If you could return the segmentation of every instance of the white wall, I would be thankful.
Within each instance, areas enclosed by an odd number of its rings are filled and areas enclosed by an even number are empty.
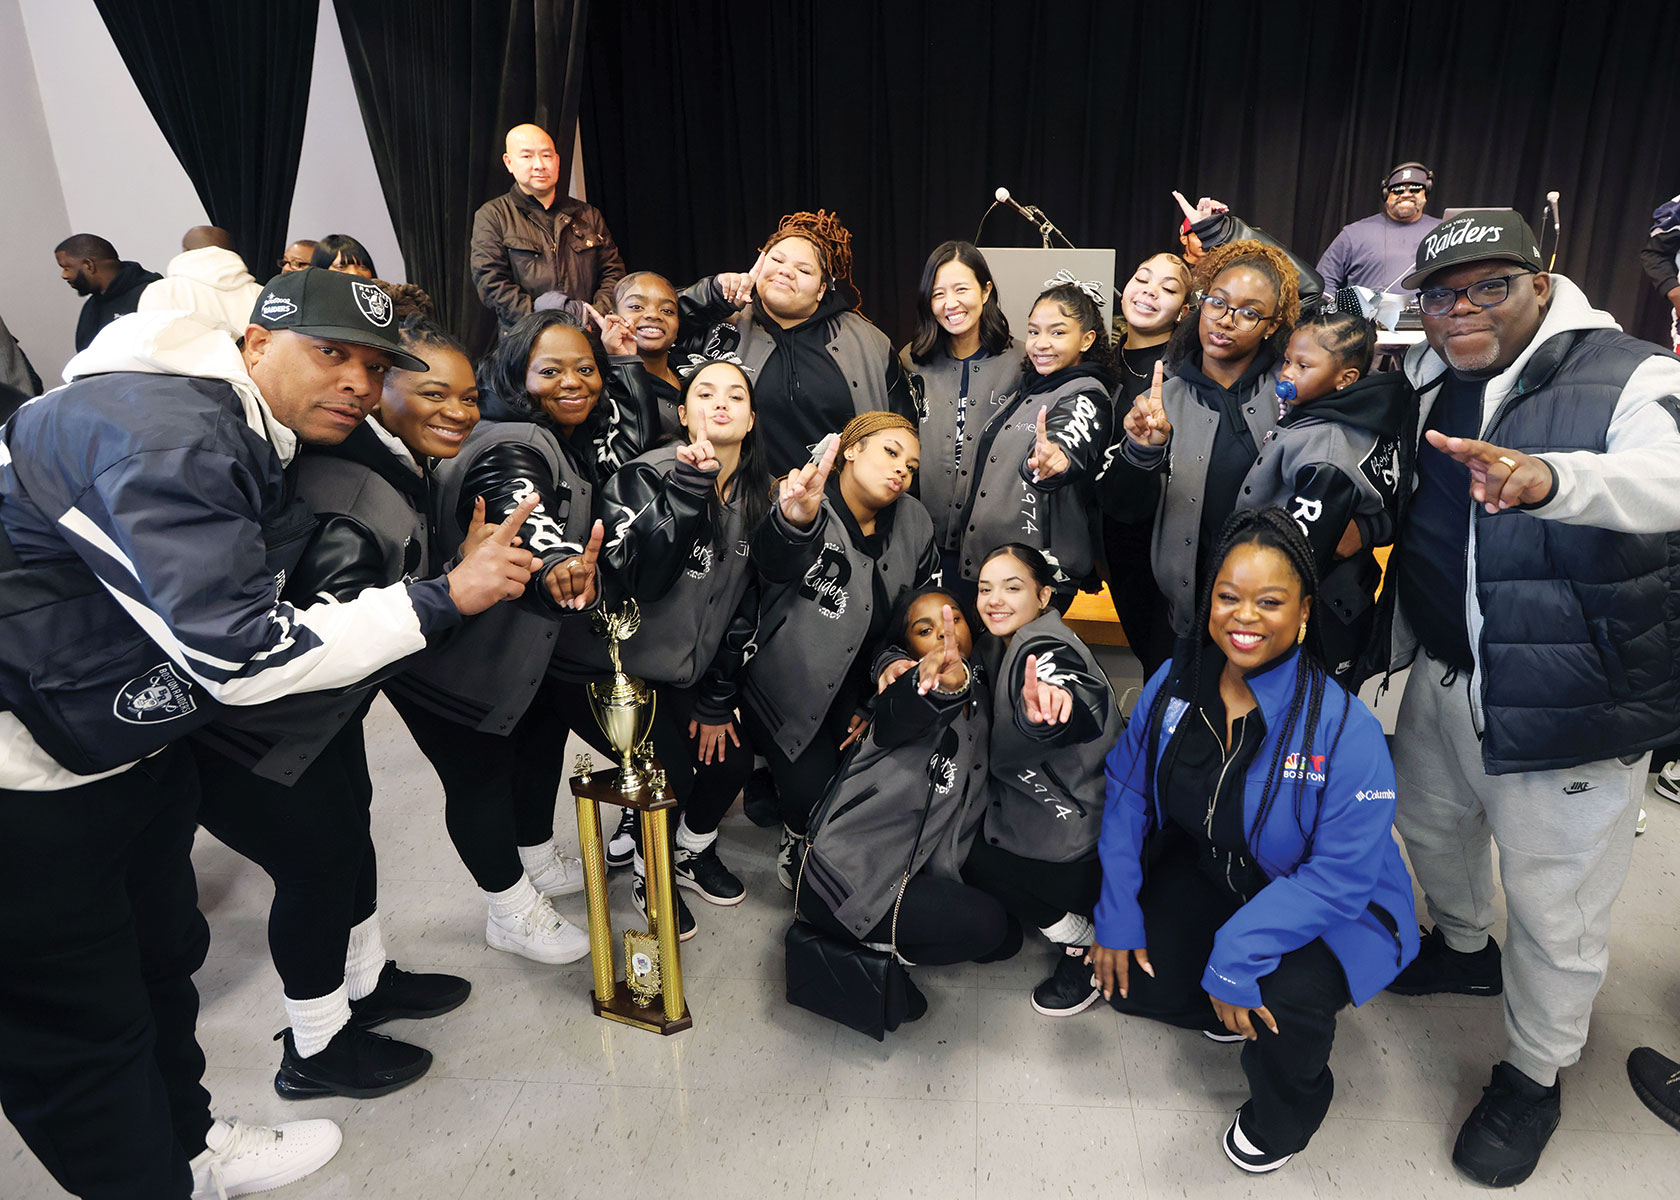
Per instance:
[[[0,149],[8,176],[0,194],[0,240],[7,272],[0,279],[0,311],[45,379],[56,380],[71,352],[79,299],[59,279],[51,248],[72,232],[96,233],[112,241],[121,255],[159,272],[176,252],[184,230],[207,220],[203,206],[140,96],[92,0],[0,0]],[[372,161],[330,0],[323,0],[300,169],[288,237],[348,233],[366,243],[385,279],[405,280],[402,259]]]

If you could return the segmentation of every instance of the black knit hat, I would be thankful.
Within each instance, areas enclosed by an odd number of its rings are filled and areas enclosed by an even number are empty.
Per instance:
[[[310,268],[276,275],[264,288],[251,314],[250,323],[268,329],[282,329],[380,350],[390,355],[396,367],[413,371],[427,371],[428,363],[402,349],[393,301],[380,284],[357,276],[321,268]]]

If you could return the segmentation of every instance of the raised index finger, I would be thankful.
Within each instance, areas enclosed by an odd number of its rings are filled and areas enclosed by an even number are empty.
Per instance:
[[[591,571],[595,569],[599,552],[604,540],[604,526],[602,521],[598,519],[593,524],[589,540],[584,549],[582,556],[582,563],[585,570]]]
[[[1186,217],[1193,223],[1201,219],[1195,206],[1191,205],[1184,195],[1175,189],[1172,194]]]
[[[497,527],[488,539],[511,547],[514,538],[525,521],[540,505],[540,496],[533,494],[524,499]]]
[[[1036,431],[1038,442],[1043,443],[1048,441],[1047,430],[1047,418],[1048,406],[1039,408],[1036,420]]]
[[[1164,363],[1158,359],[1154,367],[1149,397],[1152,406],[1161,407],[1164,379]]]

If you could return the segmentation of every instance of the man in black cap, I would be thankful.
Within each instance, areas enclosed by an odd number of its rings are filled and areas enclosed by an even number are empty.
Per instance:
[[[1420,402],[1415,484],[1388,577],[1396,605],[1390,670],[1410,665],[1393,743],[1398,789],[1396,822],[1433,921],[1418,958],[1391,986],[1397,993],[1503,994],[1508,1048],[1454,1144],[1453,1162],[1488,1186],[1515,1186],[1531,1174],[1562,1110],[1558,1071],[1578,1061],[1607,962],[1611,906],[1625,879],[1651,750],[1672,740],[1680,715],[1680,459],[1680,358],[1624,334],[1564,276],[1546,273],[1532,230],[1509,210],[1471,210],[1425,234],[1406,284],[1417,292],[1427,343],[1408,352],[1404,367]],[[1508,918],[1505,954],[1488,935],[1495,920],[1492,846],[1496,844]]]
[[[314,1170],[335,1154],[341,1135],[330,1121],[304,1121],[275,1130],[212,1118],[195,1031],[198,1001],[191,977],[209,946],[190,864],[199,782],[180,738],[222,708],[350,684],[426,645],[428,638],[524,588],[532,562],[506,525],[480,544],[445,578],[367,590],[351,601],[299,608],[278,599],[285,575],[313,530],[313,516],[292,501],[284,470],[301,442],[338,443],[372,410],[389,367],[426,368],[400,348],[390,298],[375,285],[348,275],[314,269],[278,277],[261,293],[241,345],[189,313],[138,313],[119,319],[68,367],[73,383],[19,411],[0,440],[0,1106],[63,1187],[81,1196],[233,1195],[270,1188]]]
[[[1380,291],[1394,291],[1397,279],[1411,266],[1420,238],[1440,224],[1440,219],[1424,213],[1434,175],[1422,163],[1408,162],[1395,166],[1384,179],[1384,211],[1344,226],[1317,263],[1327,296],[1345,286],[1365,286]]]

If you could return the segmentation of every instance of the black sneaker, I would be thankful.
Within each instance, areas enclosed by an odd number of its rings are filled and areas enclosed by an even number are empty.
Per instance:
[[[274,1037],[283,1041],[283,1061],[274,1079],[274,1089],[281,1098],[290,1100],[335,1095],[357,1098],[379,1097],[395,1091],[423,1076],[432,1064],[433,1055],[426,1049],[357,1027],[353,1022],[344,1026],[320,1052],[307,1058],[297,1055],[290,1027]]]
[[[1627,1061],[1627,1071],[1634,1090],[1644,1104],[1660,1118],[1676,1129],[1680,1131],[1680,1064],[1647,1047],[1638,1047],[1631,1052]]]
[[[1216,1021],[1202,1030],[1203,1037],[1213,1042],[1224,1044],[1238,1043],[1246,1040],[1243,1034],[1231,1032],[1221,1023]]]
[[[1514,1187],[1529,1178],[1561,1116],[1561,1093],[1559,1083],[1544,1087],[1504,1061],[1493,1068],[1491,1081],[1459,1132],[1451,1157],[1455,1167],[1474,1180],[1488,1187]]]
[[[462,1005],[470,994],[471,984],[467,979],[445,974],[418,973],[401,970],[394,962],[387,960],[374,990],[361,1000],[350,1000],[351,1022],[364,1029],[370,1029],[394,1018],[423,1019],[444,1014]]]
[[[1396,977],[1386,990],[1401,995],[1420,995],[1451,993],[1485,996],[1500,995],[1503,990],[1501,955],[1497,942],[1490,937],[1484,949],[1469,953],[1454,951],[1446,944],[1443,933],[1438,928],[1425,932],[1420,929],[1420,949],[1417,958]]]
[[[787,827],[783,825],[782,837],[777,856],[777,878],[781,885],[790,892],[796,891],[799,873],[807,847],[805,834],[796,834]]]
[[[769,828],[781,823],[779,796],[769,769],[762,767],[753,772],[743,790],[742,797],[743,814],[755,825],[762,828]]]
[[[1071,1016],[1082,1012],[1101,997],[1101,991],[1095,984],[1092,968],[1084,960],[1087,947],[1063,947],[1051,976],[1034,988],[1031,997],[1032,1007],[1042,1015],[1057,1017]]]
[[[672,890],[678,912],[679,922],[679,941],[687,941],[694,937],[697,931],[695,921],[680,893]],[[631,888],[631,898],[633,907],[646,919],[646,886],[644,876],[639,874],[633,877]]]
[[[622,814],[618,825],[606,844],[605,863],[610,870],[630,865],[639,844],[639,825],[636,811],[627,808],[622,810]]]
[[[732,906],[740,903],[745,897],[744,884],[719,860],[716,839],[704,849],[698,852],[686,850],[681,845],[675,846],[673,858],[673,874],[675,885],[693,891],[710,903],[721,906]]]
[[[1248,1101],[1237,1113],[1232,1123],[1223,1136],[1222,1146],[1226,1155],[1232,1163],[1244,1171],[1253,1174],[1269,1173],[1283,1166],[1292,1158],[1293,1154],[1274,1154],[1259,1147],[1243,1129],[1243,1115],[1251,1112],[1252,1101]]]

